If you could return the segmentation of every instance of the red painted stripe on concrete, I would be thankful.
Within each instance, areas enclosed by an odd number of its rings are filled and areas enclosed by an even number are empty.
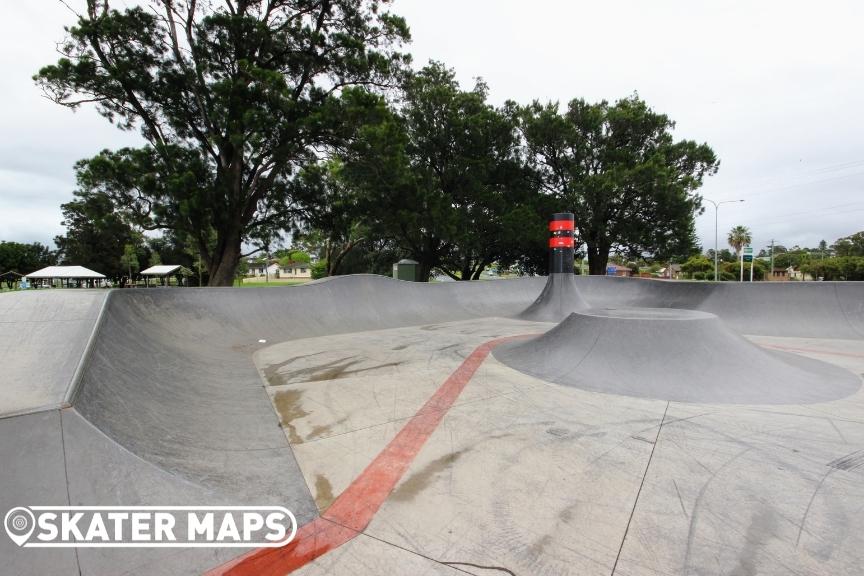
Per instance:
[[[206,573],[206,576],[281,576],[289,573],[349,541],[365,529],[468,383],[491,351],[500,344],[530,336],[515,336],[492,340],[477,347],[447,379],[368,466],[331,505],[321,517],[299,528],[294,540],[285,546],[278,548],[268,548],[252,551]]]
[[[796,347],[764,343],[759,345],[766,348],[768,348],[786,351],[808,353],[816,354],[848,357],[857,358],[864,358],[864,354],[834,351],[801,347]]]

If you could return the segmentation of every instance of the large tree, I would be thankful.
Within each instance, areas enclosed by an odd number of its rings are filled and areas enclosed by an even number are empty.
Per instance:
[[[557,103],[541,104],[536,102],[522,110],[522,127],[527,149],[527,158],[533,167],[538,184],[545,192],[558,200],[559,210],[575,212],[578,240],[586,243],[590,274],[604,274],[610,252],[614,250],[630,257],[638,257],[646,253],[661,259],[690,255],[695,247],[694,215],[701,210],[701,198],[696,192],[705,177],[716,172],[719,162],[710,147],[687,140],[675,141],[672,132],[674,124],[667,116],[655,112],[642,100],[635,96],[610,104],[606,100],[594,105],[580,99],[572,100],[562,114]]]
[[[864,256],[864,231],[862,231],[843,238],[838,239],[832,247],[835,253],[839,256]],[[820,246],[820,250],[824,252],[824,248]]]
[[[737,257],[740,253],[743,247],[749,245],[752,241],[752,235],[750,230],[748,227],[741,225],[737,225],[730,230],[727,238],[728,244],[732,247]]]
[[[106,194],[78,190],[73,201],[61,205],[63,216],[63,224],[67,230],[65,235],[54,237],[63,264],[80,265],[104,274],[110,278],[117,279],[126,274],[125,267],[121,262],[126,244],[136,244],[136,231],[116,212],[112,201]]]
[[[0,273],[11,272],[16,272],[20,274],[27,274],[56,263],[56,253],[46,246],[38,242],[27,244],[15,242],[0,241]]]
[[[340,275],[343,261],[354,250],[369,239],[365,215],[360,212],[358,202],[358,191],[344,176],[341,161],[331,160],[306,167],[292,182],[292,195],[297,201],[301,213],[295,235],[307,245],[314,245],[322,262],[321,267],[325,276]]]
[[[72,108],[92,102],[103,115],[124,130],[139,128],[147,144],[144,148],[105,152],[91,162],[92,187],[109,192],[117,205],[134,213],[136,224],[146,229],[162,229],[193,238],[208,268],[210,285],[231,285],[244,241],[272,236],[272,230],[286,226],[292,214],[286,185],[298,168],[310,162],[343,137],[344,101],[337,97],[346,86],[385,86],[409,59],[395,50],[410,36],[404,20],[384,10],[388,0],[228,0],[218,4],[194,0],[150,0],[147,5],[114,10],[107,0],[87,0],[87,7],[60,47],[63,56],[56,64],[42,68],[34,78],[51,100]]]
[[[403,85],[398,109],[363,127],[357,140],[346,156],[343,172],[348,181],[360,189],[358,204],[377,237],[391,238],[420,264],[420,278],[425,281],[436,268],[459,280],[477,279],[482,271],[494,261],[510,257],[526,230],[530,230],[534,213],[524,205],[531,192],[520,161],[515,117],[508,110],[496,108],[487,103],[487,87],[481,80],[470,90],[461,90],[452,70],[438,63],[432,63],[408,78]]]

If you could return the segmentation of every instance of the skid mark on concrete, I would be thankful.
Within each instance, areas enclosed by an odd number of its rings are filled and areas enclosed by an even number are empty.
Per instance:
[[[680,506],[683,514],[684,514],[685,518],[689,518],[687,511],[682,498],[680,490],[676,481],[673,478],[672,482],[675,489]]]
[[[280,372],[280,370],[298,360],[315,356],[325,353],[323,352],[317,352],[315,353],[302,355],[289,358],[281,362],[268,365],[261,371],[265,380],[269,385],[274,386],[282,385],[287,383],[287,381],[283,380],[283,376]]]
[[[367,358],[359,358],[355,356],[349,356],[318,365],[289,371],[282,370],[290,361],[271,365],[263,370],[264,377],[270,386],[278,386],[308,382],[315,382],[330,381],[349,377],[360,373],[400,366],[402,362],[390,362],[350,369],[368,360]]]
[[[864,450],[859,450],[832,461],[827,464],[828,466],[839,470],[850,471],[860,468],[864,465]]]
[[[338,427],[348,421],[348,417],[343,417],[330,424],[314,426],[307,435],[304,440],[306,442],[326,437],[330,437],[330,433],[334,427]]]
[[[402,483],[396,488],[391,496],[392,499],[398,501],[409,501],[414,499],[417,495],[428,487],[436,475],[448,470],[469,449],[464,449],[459,451],[450,453],[440,457],[426,464],[423,468],[412,474]]]
[[[801,519],[798,532],[796,538],[796,548],[800,543],[801,537],[805,529],[805,526],[810,512],[817,495],[821,490],[825,482],[832,473],[836,471],[836,468],[830,468],[822,477],[815,487],[812,493]]]
[[[300,419],[310,414],[304,410],[300,404],[300,399],[302,395],[302,390],[289,389],[277,392],[273,397],[273,402],[279,416],[281,426],[286,430],[291,443],[301,443],[305,440],[297,433],[296,426],[292,423],[295,419]]]
[[[324,512],[332,503],[334,499],[334,496],[332,492],[332,486],[329,480],[322,474],[317,474],[315,484],[315,501],[320,512]]]

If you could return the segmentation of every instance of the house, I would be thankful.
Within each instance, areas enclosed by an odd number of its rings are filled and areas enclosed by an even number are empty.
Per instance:
[[[246,275],[248,277],[276,277],[279,266],[277,260],[272,260],[269,264],[257,261],[250,261],[248,271]]]
[[[805,273],[800,270],[791,266],[786,269],[788,275],[791,280],[804,281],[813,281],[814,277],[808,273]]]
[[[665,279],[680,279],[681,273],[681,265],[674,263],[669,266],[662,268],[658,271],[659,277]]]
[[[632,275],[632,271],[628,265],[610,263],[607,265],[606,274],[608,276],[629,277]]]
[[[773,268],[770,274],[767,274],[764,279],[766,281],[778,282],[779,281],[790,281],[789,269],[781,268]]]
[[[281,264],[278,259],[271,259],[269,263],[256,261],[249,262],[249,268],[246,274],[247,278],[258,280],[268,279],[311,279],[311,264],[307,262],[289,262]]]
[[[297,279],[311,279],[311,265],[307,262],[290,262],[285,265],[286,266],[278,265],[278,278]]]

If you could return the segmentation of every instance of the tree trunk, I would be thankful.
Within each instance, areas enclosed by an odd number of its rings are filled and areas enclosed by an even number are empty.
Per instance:
[[[363,241],[363,237],[358,239],[341,245],[339,250],[335,257],[328,258],[328,276],[333,276],[337,274],[344,259],[359,243]]]
[[[232,286],[235,276],[241,253],[241,241],[239,232],[229,232],[225,241],[217,243],[217,248],[211,256],[211,262],[209,268],[209,275],[208,286],[217,287]]]
[[[427,236],[423,241],[424,248],[422,253],[413,255],[418,262],[419,273],[418,281],[423,282],[429,282],[433,270],[439,260],[440,241],[435,240],[432,236]]]
[[[589,241],[587,244],[587,251],[589,266],[589,275],[605,275],[608,262],[610,248],[611,247]]]
[[[431,275],[432,271],[434,267],[431,262],[427,261],[426,258],[421,258],[417,268],[419,268],[418,281],[423,282],[429,282]]]

